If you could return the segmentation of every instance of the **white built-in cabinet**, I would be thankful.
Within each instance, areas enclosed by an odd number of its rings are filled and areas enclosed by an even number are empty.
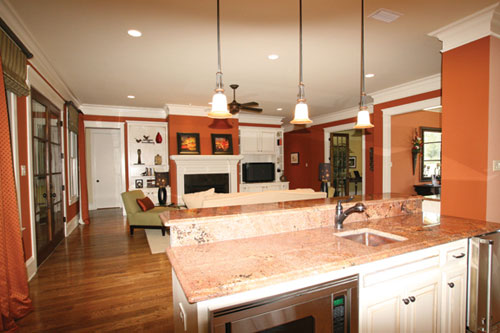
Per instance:
[[[465,332],[465,315],[467,240],[465,239],[421,252],[419,257],[412,253],[391,258],[380,263],[378,271],[362,274],[360,280],[360,332]]]
[[[259,183],[245,184],[241,178],[240,192],[258,192],[272,190],[283,190],[288,189],[288,182],[281,182],[280,179],[284,173],[283,152],[283,128],[243,126],[239,126],[240,154],[244,156],[240,164],[256,162],[271,162],[275,164],[275,183]]]
[[[165,122],[153,122],[127,121],[128,166],[128,172],[129,190],[140,189],[158,206],[158,188],[155,183],[155,172],[169,172],[168,138],[168,124]],[[171,187],[167,186],[167,204],[171,202],[170,188]],[[161,137],[161,143],[156,142],[158,133]]]

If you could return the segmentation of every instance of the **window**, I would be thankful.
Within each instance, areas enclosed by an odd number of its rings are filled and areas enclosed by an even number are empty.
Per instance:
[[[420,177],[422,181],[430,181],[432,176],[432,175],[439,176],[441,175],[441,128],[429,128],[421,127],[421,133],[423,142],[421,168],[421,177]]]
[[[78,134],[72,131],[69,131],[69,157],[68,161],[69,165],[69,192],[70,204],[74,203],[78,198],[78,189],[79,191],[78,184]]]

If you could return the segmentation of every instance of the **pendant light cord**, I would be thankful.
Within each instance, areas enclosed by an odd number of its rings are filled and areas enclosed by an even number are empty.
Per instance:
[[[302,0],[299,0],[299,96],[299,100],[304,100],[304,92],[303,73],[303,66],[302,45]]]
[[[218,71],[216,75],[216,90],[223,89],[222,81],[221,60],[221,56],[220,35],[220,9],[219,0],[217,0],[217,46],[218,66]]]
[[[361,108],[366,107],[366,100],[365,83],[365,79],[364,58],[364,0],[361,0],[361,73],[360,102],[360,106]]]

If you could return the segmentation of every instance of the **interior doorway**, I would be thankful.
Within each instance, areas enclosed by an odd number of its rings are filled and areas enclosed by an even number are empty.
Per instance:
[[[105,208],[122,207],[121,198],[120,194],[125,190],[122,186],[123,173],[122,170],[122,146],[121,133],[120,129],[112,128],[87,128],[86,133],[87,145],[88,149],[87,154],[87,178],[89,193],[89,208],[92,210]]]

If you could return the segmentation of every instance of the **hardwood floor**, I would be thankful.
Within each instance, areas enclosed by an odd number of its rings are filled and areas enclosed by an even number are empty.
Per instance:
[[[119,209],[109,209],[91,212],[91,224],[87,226],[80,226],[56,248],[54,252],[39,268],[37,275],[30,282],[30,294],[36,310],[17,322],[21,332],[67,332],[71,331],[92,332],[96,331],[159,332],[173,332],[171,266],[165,254],[151,255],[144,230],[136,230],[133,237],[129,235],[126,222]]]

